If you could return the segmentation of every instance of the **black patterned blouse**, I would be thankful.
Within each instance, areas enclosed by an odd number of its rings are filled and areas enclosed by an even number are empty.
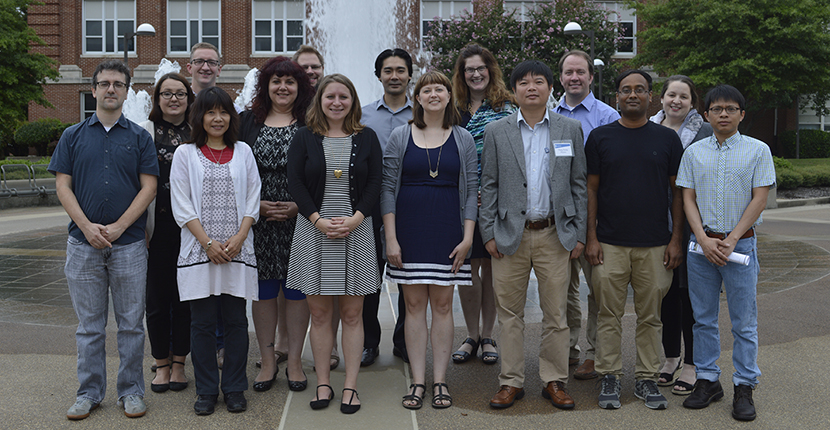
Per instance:
[[[172,211],[170,189],[170,174],[173,157],[176,148],[185,142],[190,139],[190,127],[185,120],[177,126],[163,120],[154,123],[155,132],[154,141],[156,146],[159,168],[159,172],[156,201],[156,215],[172,220]]]
[[[252,149],[259,171],[262,183],[261,194],[261,200],[272,201],[293,201],[288,190],[287,165],[287,155],[291,140],[299,127],[296,122],[288,126],[282,127],[275,127],[263,126]],[[255,252],[258,263],[259,280],[282,279],[286,278],[291,245],[293,238],[296,217],[284,222],[275,221],[265,222],[266,217],[262,216],[253,227]]]

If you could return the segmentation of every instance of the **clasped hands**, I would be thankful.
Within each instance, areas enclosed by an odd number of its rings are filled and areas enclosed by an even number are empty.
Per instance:
[[[336,217],[328,219],[321,217],[313,224],[318,230],[325,234],[328,239],[346,238],[362,221],[357,215],[347,217]]]
[[[214,242],[211,246],[207,248],[206,253],[211,262],[215,264],[224,264],[231,261],[240,253],[242,245],[246,237],[239,234],[236,234],[225,242],[221,244]]]

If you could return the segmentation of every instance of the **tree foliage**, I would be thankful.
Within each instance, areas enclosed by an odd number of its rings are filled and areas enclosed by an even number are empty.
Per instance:
[[[31,101],[44,106],[52,106],[45,97],[42,86],[47,78],[56,79],[60,76],[56,68],[57,62],[42,54],[29,51],[31,45],[44,43],[28,25],[26,15],[27,7],[33,3],[29,0],[0,0],[0,90],[0,139],[11,136],[18,123],[26,119],[27,105]]]
[[[529,59],[537,59],[544,62],[553,69],[556,76],[559,58],[568,50],[575,49],[590,51],[590,39],[587,35],[567,36],[563,33],[564,25],[571,21],[578,22],[584,30],[593,30],[595,34],[595,57],[603,60],[606,65],[604,79],[608,84],[603,87],[613,93],[612,83],[619,64],[610,60],[620,42],[619,23],[609,20],[609,13],[602,5],[584,0],[556,0],[535,3],[535,7],[528,11],[524,20],[514,11],[505,12],[502,0],[472,0],[475,10],[480,12],[474,15],[467,10],[449,20],[434,20],[424,44],[431,57],[427,60],[430,66],[450,76],[459,51],[468,43],[475,42],[492,51],[502,68],[506,82],[509,86],[509,76],[516,64]],[[557,93],[563,91],[557,80],[555,84]]]
[[[830,91],[830,4],[825,0],[804,0],[792,1],[770,0],[627,0],[628,6],[636,9],[638,17],[645,22],[647,28],[638,33],[638,53],[632,61],[636,65],[651,65],[660,75],[687,74],[702,88],[709,88],[721,83],[727,83],[739,89],[747,99],[749,111],[777,108],[789,108],[803,94],[802,104],[815,103],[819,115],[828,113],[825,107]]]

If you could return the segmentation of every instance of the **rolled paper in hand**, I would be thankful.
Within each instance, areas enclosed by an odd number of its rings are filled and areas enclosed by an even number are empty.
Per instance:
[[[729,262],[738,263],[738,264],[747,265],[749,264],[749,256],[735,252],[732,252],[727,258]],[[696,254],[704,255],[702,248],[699,244],[694,241],[689,241],[689,252],[698,253]]]

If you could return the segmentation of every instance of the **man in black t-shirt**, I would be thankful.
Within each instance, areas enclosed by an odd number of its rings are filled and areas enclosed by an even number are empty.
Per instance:
[[[651,409],[666,409],[667,401],[657,387],[661,348],[661,302],[671,283],[673,270],[681,261],[683,253],[681,246],[683,218],[680,192],[674,184],[683,149],[678,136],[673,130],[648,121],[647,112],[651,94],[651,77],[641,70],[629,70],[616,78],[617,96],[622,116],[621,120],[593,129],[585,146],[588,177],[588,218],[586,258],[594,266],[592,275],[599,311],[597,325],[596,370],[602,378],[599,406],[606,409],[619,409],[620,380],[622,373],[621,344],[621,319],[624,314],[629,282],[633,289],[637,324],[635,341],[637,354],[635,394]],[[671,205],[673,227],[671,229],[666,214]]]

